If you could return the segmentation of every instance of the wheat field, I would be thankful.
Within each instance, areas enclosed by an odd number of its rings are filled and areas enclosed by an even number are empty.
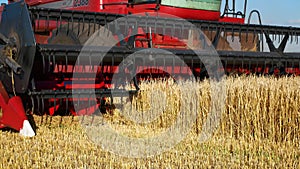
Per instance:
[[[128,137],[136,138],[153,137],[168,129],[175,123],[180,110],[184,110],[185,113],[196,114],[197,118],[192,120],[193,124],[184,139],[170,149],[159,154],[142,158],[135,158],[125,157],[107,151],[93,142],[83,128],[85,122],[90,122],[90,117],[84,117],[54,116],[50,124],[50,117],[42,116],[34,116],[37,126],[37,136],[30,138],[20,137],[18,133],[7,131],[0,132],[0,168],[300,168],[300,77],[282,77],[278,78],[272,77],[241,76],[237,77],[229,77],[221,83],[226,84],[224,106],[221,113],[220,120],[210,139],[203,142],[198,141],[201,134],[204,129],[205,120],[212,109],[211,102],[213,98],[209,81],[176,83],[169,79],[141,83],[141,92],[132,99],[132,104],[125,103],[122,111],[117,108],[102,116],[96,117],[94,128],[104,121],[114,130]]]

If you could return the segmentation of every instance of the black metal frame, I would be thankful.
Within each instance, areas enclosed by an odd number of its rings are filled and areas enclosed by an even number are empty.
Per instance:
[[[232,7],[230,8],[229,4],[229,0],[226,0],[225,7],[224,6],[224,11],[221,17],[227,16],[231,16],[235,17],[242,16],[240,17],[245,18],[247,7],[247,0],[244,1],[244,7],[243,12],[239,11],[236,11],[236,5],[235,0],[232,0]]]
[[[9,67],[15,69],[13,77],[11,74],[10,68],[0,74],[1,80],[7,91],[10,93],[14,90],[18,93],[25,93],[30,80],[31,72],[35,57],[36,45],[34,34],[34,32],[32,29],[32,23],[30,19],[30,15],[26,5],[24,1],[13,3],[4,6],[4,9],[2,13],[2,17],[0,27],[0,33],[8,39],[13,40],[12,44],[12,48],[14,48],[14,52],[12,57],[11,57],[9,62],[13,64],[6,63]],[[13,86],[13,80],[16,83]],[[22,72],[17,71],[22,69]]]

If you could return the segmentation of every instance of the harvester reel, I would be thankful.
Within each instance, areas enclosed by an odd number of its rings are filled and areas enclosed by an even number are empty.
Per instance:
[[[50,38],[48,39],[48,43],[51,44],[71,45],[84,45],[84,44],[88,39],[91,35],[91,32],[87,29],[89,29],[89,24],[85,23],[72,23],[72,25],[66,24],[61,25],[57,28],[52,31],[51,34],[52,34]]]
[[[57,29],[52,31],[52,36],[49,38],[48,43],[51,44],[57,44],[74,45],[79,45],[81,44],[80,41],[74,33],[74,32],[66,29],[68,28],[64,26],[63,28],[58,31]]]
[[[98,35],[96,35],[98,39],[102,39],[97,42],[98,43],[93,43],[93,45],[102,46],[110,46],[114,45],[115,41],[111,41],[109,42],[106,40],[114,38],[111,32],[103,31],[105,32],[101,31],[102,26],[98,25],[99,24],[85,23],[74,23],[70,24],[64,24],[53,30],[51,33],[52,34],[48,41],[49,44],[73,45],[87,45],[89,44],[85,44],[91,36],[96,36],[92,34],[94,34],[96,31]]]

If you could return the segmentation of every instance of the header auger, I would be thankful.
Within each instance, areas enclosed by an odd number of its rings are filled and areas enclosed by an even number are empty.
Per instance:
[[[7,5],[1,6],[0,41],[0,81],[0,104],[1,110],[0,127],[10,127],[23,132],[25,126],[28,134],[22,135],[34,136],[24,112],[52,115],[60,114],[67,115],[83,115],[106,111],[107,107],[105,98],[122,97],[129,93],[131,95],[137,93],[139,89],[139,81],[152,78],[172,76],[180,78],[194,76],[198,78],[208,77],[209,71],[223,71],[227,74],[300,75],[300,53],[292,52],[288,53],[284,51],[287,44],[298,44],[300,28],[292,27],[261,25],[245,23],[246,1],[243,12],[236,12],[234,0],[231,8],[226,0],[225,10],[222,15],[220,11],[221,0],[202,1],[168,0],[152,0],[148,1],[134,0],[125,1],[121,0],[108,1],[90,0],[78,0],[46,1],[29,0],[25,1],[11,2]],[[219,58],[222,63],[211,68],[209,64],[214,63],[215,58]],[[265,44],[269,46],[269,52],[264,52]],[[130,89],[118,88],[130,84]],[[274,42],[280,43],[279,47],[275,47]]]

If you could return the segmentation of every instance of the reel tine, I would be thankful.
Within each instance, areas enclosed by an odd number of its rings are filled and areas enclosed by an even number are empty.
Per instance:
[[[241,29],[241,25],[239,28],[239,33],[238,31],[239,35],[239,42],[241,42],[242,36]]]
[[[40,114],[42,114],[40,106],[40,99],[38,95],[36,96],[37,104],[37,112],[38,110]]]
[[[86,25],[85,22],[86,24],[85,20],[86,21],[85,15],[86,16],[85,12],[82,17],[82,30],[81,31],[82,33],[85,32],[86,27],[85,29]]]
[[[38,18],[34,19],[34,25],[33,23],[34,27],[34,31],[41,29],[40,28],[40,16],[38,12],[37,17]],[[36,26],[36,22],[37,20],[37,24]],[[37,25],[37,29],[36,27]]]
[[[48,122],[48,117],[49,119],[48,115],[49,117],[49,112],[46,113],[45,124],[49,123]],[[48,104],[50,108],[51,105],[50,100],[48,100]]]
[[[291,39],[291,43],[289,44],[293,44],[294,39],[293,35],[294,36],[292,31],[290,35]]]
[[[74,20],[73,13],[72,11],[71,18],[71,32],[74,32]]]
[[[248,65],[249,75],[251,75],[253,73],[251,67],[251,60],[248,61]]]
[[[248,31],[249,28],[247,26],[246,33],[246,38],[245,39],[247,44],[248,40],[249,30]],[[254,38],[254,37],[253,36],[253,38]]]
[[[67,30],[66,34],[69,35],[70,29],[70,18],[68,16],[67,21]]]
[[[59,24],[56,26],[59,26],[60,32],[62,29],[62,24],[63,26],[62,17],[62,11],[60,11],[59,20]]]
[[[46,23],[45,30],[43,31],[48,32],[46,31],[50,30],[49,25],[50,25],[49,21],[50,23],[50,10],[48,10],[47,13],[46,19]]]
[[[34,109],[36,109],[35,105],[34,101],[35,103],[34,98],[34,96],[31,95],[30,98],[32,108],[31,106],[31,112],[34,114],[36,110]]]
[[[41,98],[37,100],[41,100],[41,106],[42,104],[41,108],[42,107],[39,111],[41,111],[42,119],[43,122],[43,116],[46,114],[44,108],[44,99],[42,94],[40,97]]]
[[[62,126],[63,118],[63,116],[60,116],[59,126]]]
[[[65,71],[67,74],[68,70],[68,64],[69,66],[68,61],[68,53],[66,52],[64,56],[65,56],[65,63],[64,68],[65,66]]]
[[[93,24],[94,22],[93,27],[93,33],[97,32],[96,31],[96,26],[97,24],[96,19],[96,15],[92,15],[94,16],[93,19]]]
[[[71,116],[69,115],[71,115],[71,111],[69,109],[69,95],[66,99],[65,97],[66,106],[65,111],[65,115]]]
[[[56,95],[54,95],[54,107],[53,114],[51,116],[56,114],[56,105],[57,107],[56,99]],[[56,91],[55,90],[55,92],[56,92]]]
[[[234,33],[234,28],[232,26],[231,35],[231,41],[234,42],[234,37],[235,31]]]
[[[176,58],[172,57],[172,74],[176,73],[175,72],[175,59]]]
[[[45,61],[47,56],[45,55],[48,55],[43,53],[41,54],[42,62],[42,70],[43,74],[46,74],[46,61]]]
[[[86,109],[91,109],[91,104],[90,101],[91,103],[91,98],[88,98],[88,108]],[[91,126],[93,124],[93,120],[94,116],[93,114],[92,117]],[[87,112],[90,112],[92,110],[87,110]],[[90,115],[89,113],[88,115]]]

